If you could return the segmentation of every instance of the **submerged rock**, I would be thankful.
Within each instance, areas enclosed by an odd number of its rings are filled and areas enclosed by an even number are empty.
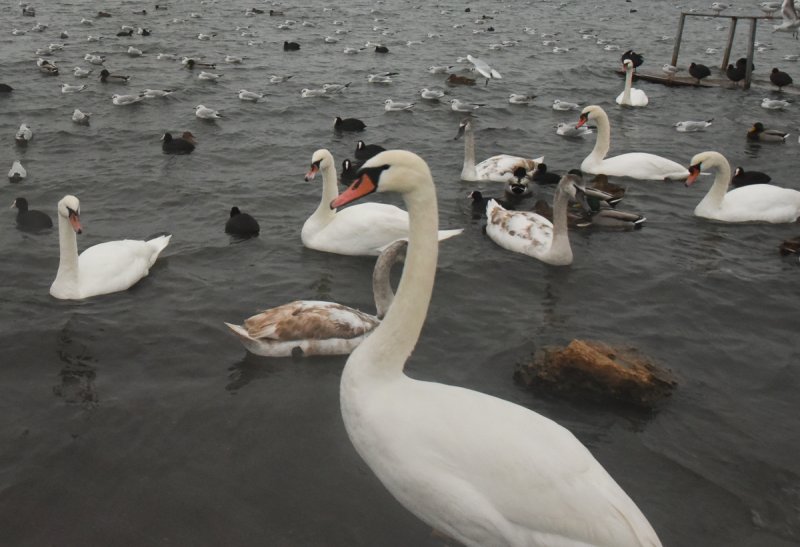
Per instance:
[[[542,388],[556,392],[590,397],[602,401],[613,401],[647,408],[651,408],[670,396],[677,384],[668,370],[658,367],[633,348],[614,348],[601,342],[575,339],[567,347],[546,347],[536,352],[531,363],[518,363],[513,377],[529,387]]]

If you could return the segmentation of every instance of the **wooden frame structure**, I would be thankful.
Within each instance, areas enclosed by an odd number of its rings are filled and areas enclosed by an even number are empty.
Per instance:
[[[729,62],[732,47],[738,20],[750,20],[750,31],[749,40],[747,46],[747,63],[743,89],[749,89],[752,79],[752,71],[757,23],[758,19],[772,19],[771,17],[765,16],[747,16],[700,13],[681,12],[670,65],[676,66],[681,45],[683,31],[686,17],[700,17],[725,18],[731,20],[727,43],[723,56],[720,68],[725,71]]]

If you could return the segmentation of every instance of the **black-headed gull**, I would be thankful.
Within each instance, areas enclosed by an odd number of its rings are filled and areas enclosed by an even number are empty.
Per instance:
[[[198,79],[208,81],[215,81],[219,79],[222,75],[223,74],[219,74],[203,71],[202,70],[198,76]]]
[[[144,94],[132,95],[123,95],[113,94],[112,97],[112,101],[114,105],[122,106],[134,104],[144,100]]]
[[[90,69],[86,69],[79,67],[75,66],[73,70],[73,75],[78,78],[85,78],[89,76],[90,73],[91,75],[92,70]]]
[[[398,74],[397,72],[381,72],[383,73],[368,74],[367,79],[368,83],[383,84],[389,84],[393,82],[391,77]]]
[[[523,105],[530,105],[533,101],[536,95],[528,95],[512,93],[509,96],[508,101],[510,104]]]
[[[85,113],[78,109],[74,109],[72,116],[72,121],[77,124],[82,125],[89,125],[91,113]]]
[[[415,103],[402,102],[398,101],[394,101],[391,99],[386,99],[384,102],[384,107],[385,111],[409,111],[413,109],[415,105]]]
[[[492,68],[486,62],[474,57],[471,55],[467,55],[467,60],[472,63],[476,71],[482,75],[486,80],[487,86],[490,79],[501,79],[502,77],[499,72]]]
[[[773,32],[791,32],[797,38],[798,28],[800,25],[800,19],[796,11],[793,0],[783,0],[781,8],[782,22],[781,24],[773,26]]]
[[[480,107],[486,105],[479,103],[467,103],[460,100],[456,98],[450,99],[451,110],[457,112],[474,112]]]
[[[694,132],[703,131],[712,124],[713,118],[708,120],[702,121],[694,121],[690,120],[686,121],[681,121],[674,124],[674,126],[678,132]]]
[[[560,99],[555,99],[552,106],[553,110],[562,111],[578,110],[581,106],[579,104],[566,101],[558,100]]]
[[[326,89],[319,89],[321,88],[313,89],[305,88],[301,90],[301,97],[306,98],[320,97],[327,95]]]
[[[212,120],[222,118],[222,115],[217,111],[207,107],[203,105],[197,105],[195,108],[195,116],[201,119]]]
[[[139,49],[132,46],[129,46],[128,51],[127,49],[127,54],[132,57],[138,57],[143,55],[143,51]]]
[[[61,91],[63,94],[72,93],[76,93],[82,91],[87,87],[85,84],[81,85],[71,85],[67,83],[61,83]]]
[[[165,97],[172,94],[174,90],[168,89],[151,89],[147,88],[142,93],[145,98],[160,98]]]
[[[766,109],[775,110],[783,110],[791,104],[787,101],[783,100],[775,100],[767,98],[762,99],[761,107]]]
[[[423,99],[430,100],[438,100],[445,95],[445,91],[441,89],[431,88],[433,89],[425,88],[420,89],[420,95]]]
[[[264,97],[264,94],[260,93],[253,92],[243,89],[238,91],[238,98],[244,101],[248,101],[257,102]]]
[[[19,128],[15,135],[15,141],[19,144],[26,145],[33,137],[33,132],[27,124],[22,123]]]
[[[592,134],[592,129],[584,125],[576,128],[574,124],[564,122],[560,122],[556,127],[556,133],[561,136],[568,137],[581,137],[588,134]]]

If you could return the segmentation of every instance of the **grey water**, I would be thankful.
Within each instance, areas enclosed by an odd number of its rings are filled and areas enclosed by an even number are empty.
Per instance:
[[[29,173],[24,183],[0,185],[0,204],[26,196],[31,206],[55,217],[55,205],[67,193],[81,198],[80,249],[111,239],[143,238],[159,230],[174,234],[171,243],[148,276],[128,291],[78,302],[58,301],[47,294],[58,265],[58,233],[26,234],[15,228],[15,211],[6,210],[0,219],[0,544],[13,546],[100,545],[442,545],[429,528],[398,504],[355,453],[344,430],[338,405],[338,380],[346,358],[268,359],[249,356],[222,324],[297,299],[327,299],[370,311],[372,260],[306,250],[300,242],[300,228],[321,197],[320,181],[304,182],[315,149],[329,148],[338,163],[352,155],[357,140],[412,150],[428,161],[436,182],[441,227],[464,227],[464,234],[441,244],[438,274],[427,323],[406,371],[415,377],[483,391],[533,409],[571,429],[642,509],[666,546],[796,546],[800,540],[800,431],[797,262],[779,258],[776,245],[800,233],[797,225],[722,224],[692,216],[713,178],[707,175],[690,189],[680,183],[622,181],[629,189],[620,207],[648,217],[643,229],[635,232],[572,231],[573,265],[558,269],[504,250],[488,240],[464,197],[469,190],[501,191],[499,185],[459,181],[464,144],[453,139],[462,116],[418,98],[419,88],[445,84],[428,66],[451,65],[468,53],[487,61],[504,77],[487,85],[448,88],[450,96],[487,105],[476,113],[477,158],[502,152],[546,158],[550,171],[563,172],[577,166],[593,147],[594,136],[570,141],[554,134],[557,122],[577,122],[578,112],[554,112],[553,99],[603,105],[613,124],[611,154],[647,150],[688,165],[692,155],[709,149],[723,153],[733,165],[768,172],[779,185],[799,189],[796,103],[784,112],[764,111],[762,96],[778,96],[772,89],[673,88],[637,81],[651,105],[633,110],[613,103],[624,82],[615,72],[621,53],[631,47],[645,55],[645,69],[668,63],[680,9],[707,9],[706,1],[367,2],[38,2],[36,18],[23,17],[15,1],[0,6],[0,81],[15,88],[0,99],[0,168],[19,158]],[[643,413],[531,392],[513,382],[514,366],[545,345],[565,344],[576,337],[634,346],[675,373],[679,387],[657,412]],[[690,19],[679,63],[718,65],[727,35],[727,19]],[[777,66],[800,78],[785,54],[797,54],[800,43],[760,22],[756,38],[769,48],[756,54],[756,77]],[[232,205],[254,215],[262,225],[260,237],[237,243],[222,231]],[[177,61],[155,59],[159,51],[218,63],[216,83],[199,80]],[[162,155],[159,138],[165,132],[192,131],[199,147],[189,156]],[[755,121],[794,133],[785,145],[750,145],[744,132]],[[124,108],[112,105],[111,94],[169,87],[175,94]],[[131,77],[129,85],[100,84],[99,68],[82,61],[85,53],[105,54],[105,68]],[[65,48],[48,57],[62,68],[58,78],[39,73],[34,51],[64,41]],[[358,117],[368,125],[362,135],[334,135],[334,116]],[[300,98],[301,88],[352,82],[345,92],[326,98]],[[684,120],[715,119],[704,133],[676,133],[673,123]],[[217,109],[225,116],[217,122],[204,122],[193,115],[197,103]],[[417,102],[414,112],[383,112],[383,100]],[[366,75],[381,71],[399,72],[391,85],[367,84]],[[152,35],[116,38],[121,24],[150,28]],[[12,139],[21,122],[35,132],[26,149]],[[266,92],[265,101],[247,104],[237,98],[238,89]],[[285,17],[245,16],[245,8],[283,9]],[[510,93],[536,93],[532,107],[506,102]],[[740,24],[732,58],[744,56],[747,25]],[[366,49],[348,56],[343,48],[385,43],[388,55]],[[60,82],[86,83],[88,88],[77,95],[60,93]],[[75,126],[71,111],[92,112],[91,126]],[[727,11],[757,14],[757,3],[739,3]],[[72,77],[73,66],[95,69],[87,80]],[[551,39],[570,50],[558,55],[541,42]],[[282,52],[283,40],[302,44],[298,52]],[[293,75],[286,83],[269,84],[270,74]],[[245,57],[241,66],[222,62],[226,54]],[[145,57],[127,56],[128,45],[145,50]],[[491,50],[489,45],[512,39],[517,45]],[[37,22],[49,25],[43,33],[29,30]],[[199,33],[217,33],[209,42],[196,39]],[[101,42],[86,42],[87,34],[104,36]]]

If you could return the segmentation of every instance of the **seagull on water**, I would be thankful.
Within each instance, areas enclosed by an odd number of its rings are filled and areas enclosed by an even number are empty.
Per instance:
[[[471,55],[467,55],[467,60],[472,63],[476,71],[486,78],[486,84],[487,86],[490,79],[501,79],[502,77],[496,70],[492,68],[485,62]]]
[[[564,122],[560,122],[556,127],[556,133],[561,136],[568,137],[582,137],[593,132],[592,129],[584,125],[576,128],[574,124]]]
[[[77,124],[82,125],[89,125],[91,113],[84,113],[78,109],[74,109],[72,116],[72,121]]]
[[[422,88],[420,91],[420,95],[423,99],[432,100],[438,100],[443,97],[445,93],[444,90],[435,88],[431,89],[427,88]]]
[[[73,75],[78,78],[85,78],[89,76],[89,74],[93,71],[90,69],[85,69],[76,66],[73,70]]]
[[[713,118],[708,120],[702,121],[681,121],[674,124],[674,126],[678,132],[694,132],[703,131],[712,124]]]
[[[85,84],[81,85],[71,85],[67,83],[61,83],[61,92],[65,94],[68,93],[76,93],[82,91],[87,87]]]
[[[578,110],[581,106],[577,103],[574,103],[557,99],[555,99],[552,106],[553,110],[562,111]]]
[[[301,90],[301,97],[306,98],[320,97],[328,94],[325,89],[318,88],[314,89],[305,88]]]
[[[257,102],[264,97],[264,94],[260,93],[253,92],[243,89],[238,92],[238,98],[244,101],[248,101]]]
[[[415,105],[415,103],[402,102],[398,101],[394,101],[391,99],[386,99],[384,102],[385,108],[384,106],[385,111],[409,111],[413,109]]]
[[[536,95],[528,95],[512,93],[509,96],[508,101],[510,104],[523,105],[530,105],[533,101]]]
[[[486,105],[481,103],[467,103],[460,100],[456,98],[450,99],[451,110],[457,112],[474,112],[480,107]]]
[[[137,103],[144,99],[144,94],[132,95],[123,95],[113,94],[112,97],[112,101],[114,105],[123,106],[132,104]]]
[[[147,88],[142,93],[145,98],[160,98],[165,97],[172,94],[173,90],[169,89],[151,89]]]
[[[195,108],[195,114],[197,118],[211,120],[217,119],[222,117],[218,111],[208,108],[203,105],[197,105]]]
[[[214,73],[203,71],[202,70],[198,76],[198,79],[203,80],[211,81],[215,81],[219,79],[219,78],[223,75]]]
[[[775,110],[783,110],[791,104],[787,101],[783,100],[775,100],[767,98],[762,99],[761,107],[766,109]]]
[[[397,75],[397,72],[381,72],[383,73],[369,74],[366,80],[370,83],[381,84],[389,84],[393,82],[391,76]]]

